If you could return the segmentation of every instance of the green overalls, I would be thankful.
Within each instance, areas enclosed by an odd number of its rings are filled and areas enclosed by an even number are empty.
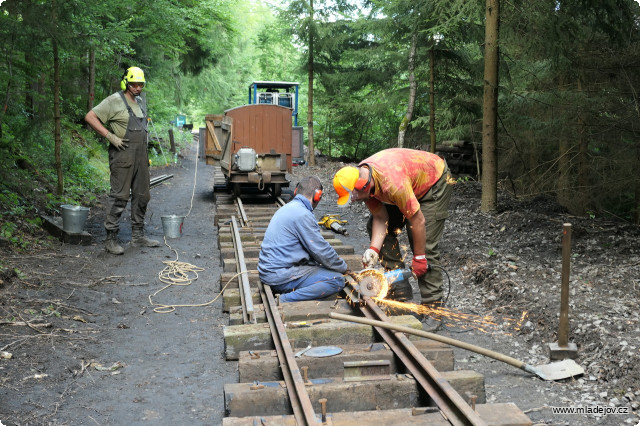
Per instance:
[[[126,134],[123,139],[129,146],[121,152],[110,144],[109,149],[110,183],[111,187],[107,202],[105,225],[107,231],[118,231],[120,218],[131,196],[131,218],[132,228],[142,228],[144,224],[144,219],[148,203],[150,199],[150,185],[149,164],[147,148],[147,117],[145,109],[140,106],[143,114],[141,118],[136,117],[126,100],[124,93],[121,90],[120,94],[129,114]]]

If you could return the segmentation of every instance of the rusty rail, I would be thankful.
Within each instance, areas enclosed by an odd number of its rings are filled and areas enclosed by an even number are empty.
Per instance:
[[[277,311],[276,303],[270,287],[258,282],[260,292],[279,361],[283,374],[286,387],[297,425],[308,425],[317,424],[318,422],[301,374],[294,356],[286,331],[284,324]]]
[[[255,311],[251,294],[248,274],[237,221],[235,216],[231,216],[231,229],[233,237],[238,272],[239,276],[239,288],[243,311],[243,323],[256,323]]]
[[[318,421],[307,391],[286,332],[285,326],[278,312],[276,302],[270,287],[258,282],[258,286],[275,348],[282,371],[292,410],[298,425],[308,425],[317,424]],[[239,233],[236,217],[232,215],[232,227],[234,243],[241,280],[241,298],[243,302],[243,312],[246,306],[251,306],[251,322],[256,322],[247,274],[246,263],[244,258],[241,239]]]
[[[247,226],[249,221],[248,220],[244,207],[243,203],[239,197],[238,196],[235,200],[240,215],[242,227]]]
[[[380,327],[374,327],[377,331],[413,376],[422,388],[435,403],[450,423],[454,425],[483,425],[487,424],[480,417],[462,398],[440,374],[426,358],[417,349],[404,333],[396,332]],[[389,319],[379,306],[369,297],[364,297],[365,304],[361,308],[363,315],[370,319],[389,322]]]
[[[416,381],[434,402],[447,421],[454,425],[482,425],[486,424],[475,411],[462,398],[440,374],[433,366],[417,349],[404,333],[390,330],[380,327],[375,327],[376,330],[414,377]],[[292,408],[297,424],[304,425],[316,424],[320,421],[316,416],[291,347],[284,324],[277,310],[277,306],[270,287],[258,282],[258,286],[281,368]],[[365,297],[365,302],[361,309],[364,316],[370,319],[389,322],[388,318],[372,299]],[[241,246],[239,235],[235,244]],[[278,197],[278,204],[283,205],[283,201]]]

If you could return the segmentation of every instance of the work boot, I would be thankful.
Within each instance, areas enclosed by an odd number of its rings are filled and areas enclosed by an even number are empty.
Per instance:
[[[422,330],[429,332],[436,332],[441,328],[442,324],[442,315],[435,313],[431,313],[422,315]],[[441,300],[425,303],[422,304],[422,305],[431,309],[441,308],[442,304]]]
[[[159,241],[150,239],[144,236],[144,232],[143,228],[132,228],[132,235],[131,246],[136,247],[155,247],[159,246]]]
[[[118,244],[117,237],[117,231],[107,231],[107,235],[105,243],[105,247],[106,251],[112,254],[119,255],[125,254],[123,247]]]
[[[386,297],[384,298],[388,299],[403,302],[412,300],[413,296],[412,288],[408,280],[404,279],[400,279],[402,280],[397,280],[390,284],[389,288],[390,287]]]

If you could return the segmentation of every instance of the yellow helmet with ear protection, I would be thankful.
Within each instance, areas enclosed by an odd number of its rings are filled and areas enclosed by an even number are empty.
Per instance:
[[[146,84],[143,70],[138,67],[131,67],[126,70],[120,85],[122,90],[126,90],[129,83],[141,83]]]

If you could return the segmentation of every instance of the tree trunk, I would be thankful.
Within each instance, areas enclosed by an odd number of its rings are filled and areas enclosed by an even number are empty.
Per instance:
[[[500,17],[499,0],[486,0],[485,48],[483,113],[482,178],[481,212],[492,212],[496,210],[497,204],[497,120],[499,73],[499,23]]]
[[[432,45],[430,51],[430,83],[429,94],[430,116],[430,152],[435,154],[436,146],[435,123],[435,48],[436,40],[432,36]]]
[[[557,194],[557,200],[560,205],[570,208],[570,193],[571,159],[571,145],[566,135],[562,135],[558,147],[558,171]]]
[[[3,136],[3,132],[2,130],[4,118],[8,109],[8,104],[10,99],[11,93],[11,87],[13,80],[13,66],[11,58],[11,55],[7,54],[5,56],[8,75],[6,89],[3,103],[2,108],[0,111],[0,140]],[[9,51],[13,51],[14,47],[15,36],[11,36],[11,44],[12,45],[8,46]]]
[[[46,93],[47,77],[47,71],[43,71],[39,73],[39,78],[35,86],[35,91],[38,95],[34,103],[34,114],[33,118],[36,119],[40,116],[46,115],[46,111],[50,108]]]
[[[310,22],[309,29],[309,39],[308,78],[308,107],[307,116],[308,138],[309,162],[311,166],[315,166],[316,164],[313,134],[313,93],[314,71],[313,35],[314,19],[314,9],[313,0],[310,0],[310,14],[309,18]]]
[[[409,56],[409,62],[408,66],[409,72],[409,99],[406,114],[399,127],[398,142],[397,146],[400,148],[404,147],[404,142],[406,131],[412,119],[416,96],[417,88],[417,83],[415,77],[415,61],[417,41],[417,33],[413,32]]]
[[[589,201],[589,192],[588,188],[589,184],[588,153],[588,138],[585,137],[585,131],[586,127],[583,115],[583,111],[579,110],[578,115],[578,182],[577,213],[583,216],[586,212]],[[582,93],[583,91],[581,78],[579,76],[577,85],[578,93]]]
[[[37,93],[38,88],[38,84],[35,78],[31,78],[35,72],[30,70],[28,73],[29,77],[25,83],[25,113],[31,120],[35,120],[35,112],[36,106],[35,104],[34,93]],[[25,62],[29,64],[36,63],[31,51],[24,52],[25,53]]]
[[[12,64],[10,57],[10,55],[6,55],[7,57],[7,62],[8,74],[7,83],[4,100],[2,108],[0,111],[0,138],[1,140],[3,135],[2,128],[2,124],[4,120],[4,117],[7,111],[10,97],[11,89],[11,82],[13,81]]]
[[[174,100],[178,111],[181,115],[182,107],[181,83],[180,77],[180,73],[175,68],[174,64],[172,62],[171,69],[171,74],[173,82],[175,89],[174,96]]]
[[[640,226],[640,179],[635,178],[635,205],[633,219],[633,223]],[[637,144],[636,151],[636,171],[640,169],[640,143]]]
[[[559,204],[572,210],[571,201],[571,194],[570,190],[571,184],[571,160],[572,156],[571,149],[571,144],[568,136],[565,131],[560,134],[560,139],[558,145],[558,178],[556,191],[557,195],[557,200]],[[565,86],[565,79],[563,75],[561,75],[557,85],[562,91]],[[553,117],[549,117],[549,121],[553,119]]]
[[[54,104],[54,142],[55,164],[57,175],[57,195],[61,196],[64,190],[61,160],[61,123],[60,100],[60,62],[58,44],[54,34],[51,36],[54,65],[54,88],[53,92]],[[55,29],[57,17],[55,0],[52,0],[52,24]]]
[[[95,65],[96,61],[95,56],[95,49],[92,45],[89,50],[89,70],[88,92],[87,111],[92,110],[94,106],[95,94]]]

